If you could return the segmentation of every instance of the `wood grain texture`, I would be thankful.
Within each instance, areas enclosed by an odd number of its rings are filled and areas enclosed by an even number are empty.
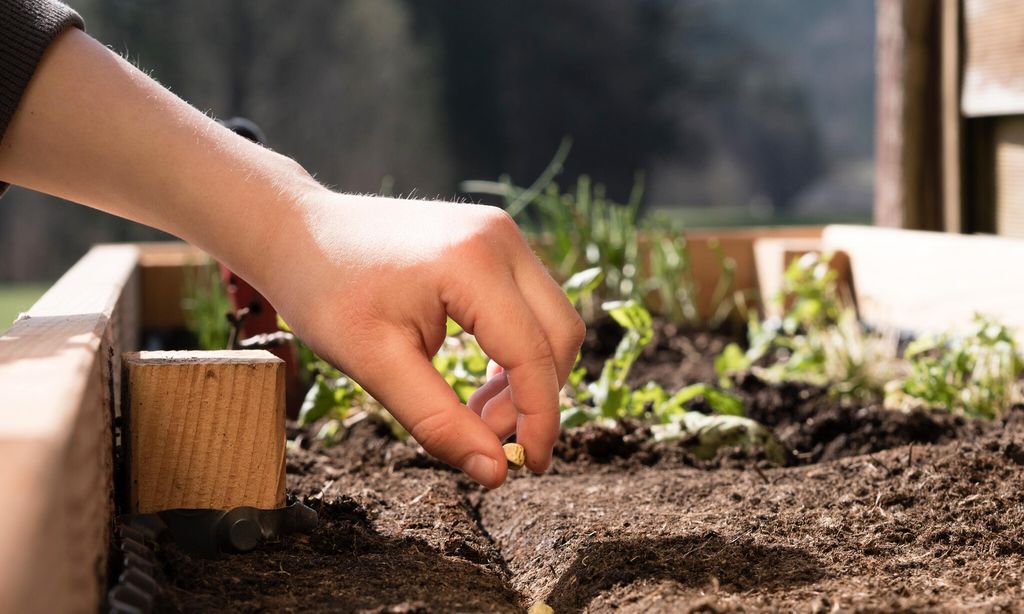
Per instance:
[[[58,281],[30,310],[0,338],[0,388],[4,401],[0,408],[0,490],[4,495],[0,513],[0,612],[90,612],[96,610],[104,586],[112,505],[111,415],[121,393],[116,381],[122,348],[133,348],[137,338],[138,279],[138,250],[131,246],[101,246],[93,249]]]
[[[722,256],[730,259],[736,264],[731,293],[739,292],[744,294],[752,305],[758,305],[758,274],[755,262],[754,242],[761,239],[813,239],[821,237],[822,227],[781,227],[777,228],[754,228],[692,231],[686,233],[693,277],[697,285],[698,307],[703,318],[709,317],[717,306],[713,304],[713,294],[722,272],[715,246]]]
[[[963,188],[962,184],[963,148],[962,142],[963,120],[961,113],[961,56],[962,52],[960,0],[941,0],[941,114],[942,166],[941,170],[943,210],[943,221],[942,230],[949,232],[963,232],[962,200]]]
[[[825,250],[842,251],[848,253],[860,317],[871,324],[918,332],[964,331],[976,313],[992,316],[1024,333],[1024,277],[1017,273],[1020,263],[1024,262],[1024,241],[1000,237],[961,235],[852,226],[827,226],[822,237]]]
[[[183,242],[155,242],[138,244],[140,252],[142,310],[142,327],[147,330],[174,329],[187,327],[187,320],[185,311],[186,291],[190,284],[195,283],[202,266],[211,261],[209,256],[197,248]]]
[[[877,0],[876,5],[876,55],[875,188],[874,223],[879,226],[924,229],[941,229],[943,221],[942,172],[941,69],[941,35],[940,2],[934,1]]]
[[[994,191],[996,232],[1000,235],[1024,239],[1024,117],[999,118],[995,124],[995,164]]]
[[[963,8],[965,49],[962,106],[963,114],[968,117],[975,117],[1020,114],[1024,113],[1024,3],[1017,0],[964,0]]]
[[[276,508],[284,504],[284,362],[266,351],[252,350],[203,352],[139,352],[124,355],[130,439],[130,506],[132,511],[149,512],[175,508],[200,508],[229,509],[241,506]]]

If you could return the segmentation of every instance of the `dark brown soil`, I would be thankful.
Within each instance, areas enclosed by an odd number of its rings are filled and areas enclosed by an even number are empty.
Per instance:
[[[654,320],[654,338],[631,371],[629,380],[632,385],[640,386],[650,381],[658,382],[667,389],[677,389],[689,384],[699,382],[714,383],[717,379],[714,368],[713,360],[728,343],[740,340],[735,336],[724,331],[714,332],[690,330],[664,320]],[[613,354],[622,333],[621,327],[608,316],[589,326],[582,350],[581,365],[586,368],[590,378],[595,378],[599,375],[605,359]]]
[[[500,489],[484,492],[369,421],[358,424],[341,444],[331,449],[294,447],[288,454],[288,490],[319,510],[322,523],[313,535],[289,536],[254,553],[209,561],[192,560],[171,550],[164,552],[166,583],[162,606],[165,611],[404,612],[515,612],[542,598],[559,612],[880,611],[1021,611],[1024,600],[1024,408],[1016,408],[1003,423],[974,422],[930,412],[895,413],[874,405],[845,406],[818,389],[796,386],[770,386],[750,377],[736,386],[751,416],[772,427],[791,451],[791,465],[780,469],[730,450],[709,462],[692,459],[679,444],[650,444],[644,425],[632,422],[609,428],[590,426],[562,435],[552,470],[544,476],[516,474]],[[650,366],[663,384],[674,387],[695,381],[714,381],[706,352],[723,338],[709,335],[696,352],[706,358]],[[662,359],[678,342],[665,339],[645,362]]]

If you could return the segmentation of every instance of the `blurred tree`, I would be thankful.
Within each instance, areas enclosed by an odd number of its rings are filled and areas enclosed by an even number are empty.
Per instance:
[[[567,166],[567,175],[587,172],[606,184],[614,194],[624,197],[632,186],[635,172],[646,168],[654,156],[671,150],[685,135],[668,101],[686,78],[686,68],[673,61],[669,48],[674,35],[673,3],[659,0],[621,2],[614,0],[525,0],[517,2],[479,3],[454,0],[406,0],[416,19],[418,35],[440,49],[444,102],[461,177],[495,177],[505,171],[523,183],[540,173],[562,138],[571,135],[575,144]],[[688,27],[700,28],[704,12],[694,10]]]
[[[260,124],[275,149],[298,160],[326,183],[345,191],[376,192],[385,185],[396,194],[454,197],[458,180],[509,175],[527,184],[541,171],[565,135],[575,140],[562,183],[583,172],[606,184],[613,198],[625,199],[639,170],[646,172],[649,200],[659,204],[741,204],[764,201],[782,209],[838,162],[870,154],[870,95],[858,95],[872,71],[873,18],[861,0],[767,0],[755,3],[738,0],[525,0],[483,3],[466,0],[339,0],[328,2],[270,0],[70,0],[86,19],[89,31],[196,106],[219,118],[243,114]],[[40,206],[46,199],[19,191],[0,201],[0,279],[36,278],[60,273],[94,241],[152,238],[161,234],[87,210]],[[36,258],[25,258],[14,246],[52,245]]]
[[[84,0],[74,3],[86,19],[91,32],[134,61],[187,100],[219,117],[245,115],[265,129],[272,147],[301,161],[324,182],[349,191],[374,192],[389,175],[400,191],[418,190],[422,194],[450,193],[454,181],[440,114],[433,59],[411,37],[408,13],[400,0],[346,0],[335,2],[295,2],[279,0],[208,2],[204,0]]]

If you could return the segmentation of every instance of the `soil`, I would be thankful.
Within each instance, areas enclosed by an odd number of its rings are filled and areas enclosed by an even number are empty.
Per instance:
[[[289,535],[252,553],[213,560],[193,560],[168,547],[161,551],[163,581],[162,612],[517,612],[542,599],[559,612],[904,611],[1024,611],[1024,460],[1024,407],[1014,408],[1002,422],[969,421],[939,412],[891,412],[874,404],[844,405],[814,387],[772,385],[746,377],[736,386],[750,416],[770,426],[791,451],[788,467],[776,467],[732,449],[707,462],[694,459],[677,443],[651,444],[643,425],[632,421],[609,428],[591,425],[562,434],[552,469],[542,477],[518,472],[501,488],[486,492],[408,444],[394,440],[386,426],[367,420],[356,425],[341,444],[327,449],[304,438],[288,451],[288,491],[319,511],[321,523],[312,535]],[[709,356],[729,338],[719,334],[683,335],[659,325],[659,337],[639,366],[640,376],[672,387],[715,379]]]

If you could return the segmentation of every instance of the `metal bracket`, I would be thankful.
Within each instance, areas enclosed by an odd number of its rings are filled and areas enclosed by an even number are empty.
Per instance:
[[[245,553],[268,541],[292,532],[310,532],[317,526],[318,516],[316,511],[300,502],[296,501],[287,507],[266,510],[252,507],[240,507],[229,510],[197,509],[173,509],[153,513],[128,515],[121,518],[129,527],[148,534],[157,535],[167,532],[180,549],[191,556],[206,558],[216,558],[224,553]]]
[[[147,614],[153,611],[162,589],[156,573],[160,565],[157,552],[160,542],[170,539],[187,555],[204,558],[216,558],[225,552],[240,553],[250,552],[267,541],[288,533],[312,531],[318,524],[318,512],[296,500],[286,507],[266,510],[250,507],[241,507],[230,510],[192,509],[173,509],[154,513],[121,515],[118,519],[117,533],[119,550],[121,555],[121,573],[107,595],[106,603],[109,614]]]

